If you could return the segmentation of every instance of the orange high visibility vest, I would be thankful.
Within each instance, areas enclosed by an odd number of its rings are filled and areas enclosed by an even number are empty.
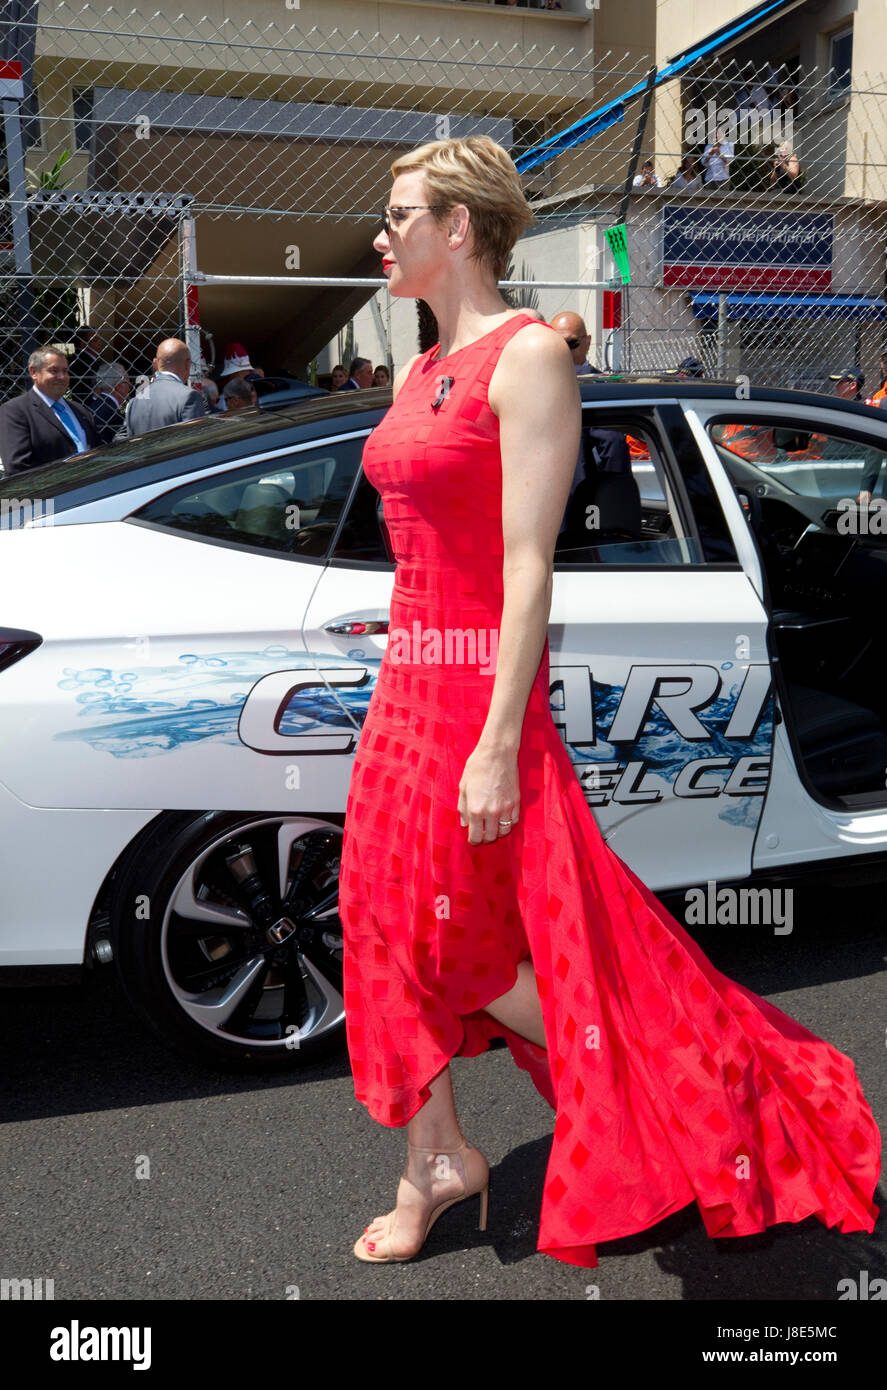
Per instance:
[[[768,462],[777,459],[779,451],[774,446],[772,428],[759,425],[745,425],[736,423],[713,427],[712,434],[715,442],[749,461]]]
[[[626,435],[626,439],[629,449],[630,459],[650,460],[650,456],[648,448],[643,442],[635,438],[630,435]]]

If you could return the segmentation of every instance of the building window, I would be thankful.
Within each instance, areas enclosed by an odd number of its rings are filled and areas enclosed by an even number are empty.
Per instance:
[[[93,89],[82,89],[74,88],[72,92],[72,107],[74,127],[74,145],[77,150],[87,152],[91,149],[91,145],[93,129],[94,98]]]
[[[852,25],[831,34],[829,48],[829,99],[838,100],[849,94],[851,85],[852,49]]]

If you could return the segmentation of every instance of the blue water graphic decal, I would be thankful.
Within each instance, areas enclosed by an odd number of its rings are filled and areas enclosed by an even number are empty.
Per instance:
[[[156,666],[65,668],[57,687],[73,693],[87,727],[56,733],[58,741],[78,740],[118,758],[141,758],[169,752],[193,742],[218,742],[242,747],[237,725],[249,690],[265,675],[283,670],[315,672],[318,666],[367,670],[369,679],[358,688],[339,685],[335,697],[317,675],[317,684],[295,692],[280,719],[279,734],[291,737],[348,726],[348,714],[360,730],[367,715],[381,661],[368,656],[356,662],[331,653],[309,653],[274,644],[260,651],[224,651],[201,656],[186,651],[172,665]],[[593,746],[565,744],[574,764],[643,761],[646,771],[671,785],[688,761],[712,757],[770,757],[773,733],[773,698],[770,692],[752,738],[727,740],[725,733],[741,688],[741,679],[705,707],[703,722],[711,738],[688,743],[658,706],[653,704],[641,736],[630,743],[609,744],[606,739],[625,689],[594,680],[594,705],[598,742]],[[719,798],[719,818],[735,826],[755,829],[763,797],[752,795]],[[563,691],[555,689],[552,702],[554,713],[563,708]]]
[[[237,733],[239,717],[250,689],[263,676],[282,669],[316,671],[311,654],[274,644],[261,651],[228,651],[202,656],[184,652],[173,666],[130,666],[116,670],[107,667],[65,668],[57,688],[74,692],[81,718],[104,722],[55,734],[58,741],[81,741],[119,758],[139,758],[168,752],[191,742],[219,742],[243,747]],[[281,718],[279,732],[283,735],[297,735],[344,725],[340,703],[317,676],[317,684],[296,692]],[[330,665],[330,655],[316,655],[318,665]]]

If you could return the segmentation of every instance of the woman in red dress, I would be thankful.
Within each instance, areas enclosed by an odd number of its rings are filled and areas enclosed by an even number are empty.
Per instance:
[[[571,354],[557,331],[505,303],[497,287],[515,241],[534,220],[508,153],[485,136],[434,142],[398,159],[384,229],[375,240],[393,295],[425,299],[437,318],[441,342],[408,362],[395,377],[393,405],[365,444],[364,472],[379,491],[397,563],[387,645],[358,745],[348,797],[340,883],[347,1040],[357,1096],[378,1123],[407,1128],[407,1156],[394,1210],[373,1220],[354,1245],[354,1255],[367,1262],[407,1261],[419,1251],[436,1216],[456,1201],[478,1194],[485,1227],[489,1164],[459,1130],[448,1063],[454,1055],[476,1056],[500,1036],[557,1113],[543,1193],[538,1250],[577,1266],[596,1267],[595,1243],[643,1231],[694,1200],[710,1236],[741,1236],[812,1215],[843,1231],[872,1230],[878,1211],[872,1200],[880,1168],[880,1136],[850,1059],[717,970],[655,896],[604,842],[551,715],[547,632],[555,545],[579,450],[581,405]]]

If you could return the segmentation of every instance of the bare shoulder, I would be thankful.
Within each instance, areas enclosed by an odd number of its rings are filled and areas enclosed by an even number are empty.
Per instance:
[[[575,384],[575,370],[571,352],[562,336],[545,323],[533,322],[523,327],[510,337],[503,348],[491,378],[488,391],[488,399],[492,409],[498,414],[498,406],[516,390],[525,393],[527,382],[532,381],[537,388],[543,381],[548,388],[560,379],[569,384]]]
[[[395,376],[393,384],[393,399],[396,399],[397,395],[407,378],[414,364],[424,354],[418,353],[413,356],[409,359]]]

